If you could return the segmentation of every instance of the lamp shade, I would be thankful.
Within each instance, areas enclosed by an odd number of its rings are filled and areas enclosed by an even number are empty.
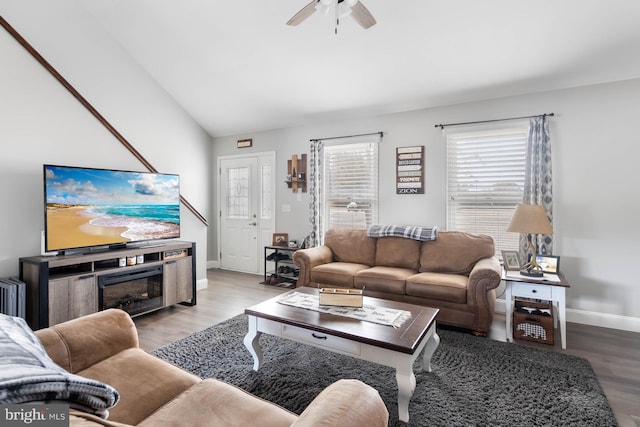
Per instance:
[[[510,223],[506,230],[509,232],[513,232],[529,234],[542,234],[546,235],[553,234],[553,230],[545,211],[544,207],[540,205],[517,204],[517,205]]]

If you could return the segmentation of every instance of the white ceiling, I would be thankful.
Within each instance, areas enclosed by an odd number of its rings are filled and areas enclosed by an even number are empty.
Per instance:
[[[296,28],[284,23],[310,0],[82,0],[77,4],[93,15],[139,64],[213,137],[301,125],[310,121],[358,117],[634,78],[640,78],[640,0],[361,0],[379,22],[366,31],[348,17],[342,20],[335,36],[333,17],[316,13]]]

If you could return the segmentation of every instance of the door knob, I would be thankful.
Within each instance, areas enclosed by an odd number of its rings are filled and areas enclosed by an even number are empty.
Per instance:
[[[256,226],[257,224],[258,223],[254,221],[254,222],[249,223],[249,225]]]

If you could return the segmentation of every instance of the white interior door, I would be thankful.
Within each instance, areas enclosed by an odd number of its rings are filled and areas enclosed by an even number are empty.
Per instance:
[[[271,238],[275,228],[274,207],[275,202],[274,185],[275,181],[274,172],[275,155],[271,153],[251,156],[225,157],[220,159],[220,200],[220,228],[219,232],[220,268],[258,274],[263,272],[264,245],[271,244]]]

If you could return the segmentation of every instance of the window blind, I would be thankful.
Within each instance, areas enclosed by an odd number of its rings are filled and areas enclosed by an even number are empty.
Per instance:
[[[325,229],[365,229],[371,225],[377,223],[378,209],[378,143],[372,142],[332,145],[326,145],[323,150],[324,202],[324,221]]]
[[[526,160],[526,148],[528,128],[524,127],[473,132],[447,134],[447,229],[492,235],[495,241],[496,255],[501,256],[501,250],[516,250],[519,246],[519,233],[505,232],[517,204],[522,203],[523,197]]]

